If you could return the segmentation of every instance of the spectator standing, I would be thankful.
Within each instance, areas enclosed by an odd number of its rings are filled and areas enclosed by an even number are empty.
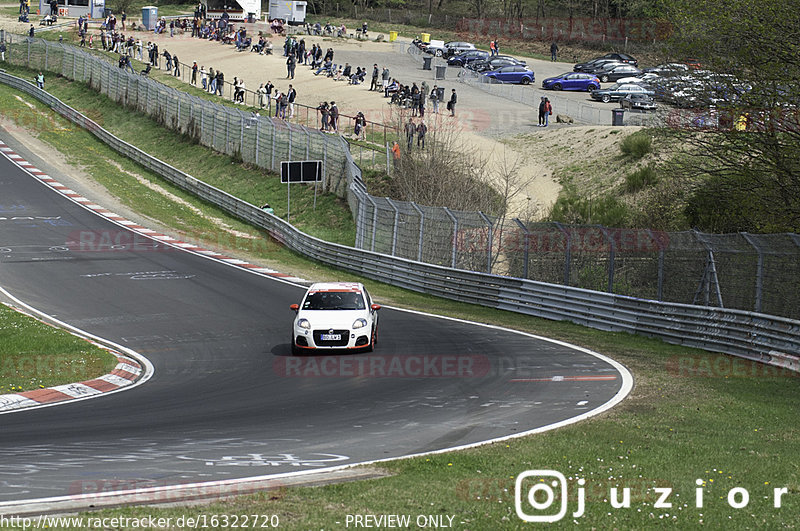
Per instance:
[[[7,50],[7,49],[6,45],[4,41],[0,41],[0,60],[4,62],[5,60],[5,54]],[[82,42],[85,42],[85,38],[84,41]]]
[[[548,125],[549,120],[549,116],[552,115],[552,105],[549,100],[549,98],[545,97],[545,104],[544,123],[544,127],[547,127]]]
[[[125,31],[126,27],[125,25],[127,18],[126,12],[123,10],[122,9],[121,16],[121,26],[123,31]]]
[[[407,138],[407,150],[410,152],[412,149],[414,141],[414,137],[416,133],[417,129],[416,125],[414,123],[412,118],[409,118],[409,122],[405,125],[405,131]]]
[[[294,79],[295,70],[296,66],[296,58],[294,54],[289,54],[286,62],[287,68],[287,79]]]
[[[355,117],[354,136],[359,140],[365,140],[365,136],[366,120],[364,115],[360,110]]]
[[[333,131],[338,132],[339,111],[335,101],[331,101],[330,110],[330,120]]]
[[[200,69],[201,83],[203,90],[207,91],[208,89],[207,77],[207,73],[203,65]]]
[[[438,86],[435,84],[430,94],[430,98],[432,105],[432,111],[434,114],[438,114],[438,106],[439,102],[438,95]]]
[[[296,91],[290,83],[289,88],[287,95],[287,100],[288,102],[290,115],[289,118],[293,118],[295,113],[294,112],[294,105],[296,98]]]
[[[378,88],[379,73],[379,69],[377,64],[374,64],[373,67],[372,76],[371,80],[370,91],[377,90]]]
[[[496,54],[495,47],[495,42],[496,41],[492,40],[489,45],[490,47],[490,54],[493,58]]]
[[[217,84],[216,88],[218,97],[223,95],[224,87],[224,74],[222,71],[218,71],[216,76]]]
[[[457,96],[456,89],[452,89],[452,91],[450,99],[447,106],[451,113],[451,116],[455,116],[455,112],[457,101]]]
[[[45,79],[42,72],[40,71],[36,78],[36,81],[38,88],[44,90],[44,85]]]
[[[274,85],[269,80],[265,86],[266,99],[267,113],[268,116],[271,111],[272,105],[272,96]]]
[[[33,24],[30,25],[29,33],[29,37],[32,38],[33,38],[35,34],[35,30]]]
[[[327,102],[322,102],[317,108],[321,115],[321,131],[327,131],[329,126],[329,111]]]
[[[396,168],[398,166],[401,157],[401,153],[398,142],[394,141],[391,149],[393,156],[393,163]]]
[[[172,57],[166,48],[162,55],[164,56],[166,62],[165,69],[169,72],[171,72],[172,68]]]
[[[141,40],[142,39],[137,39],[136,44],[136,48],[139,60],[143,62],[143,44]]]
[[[551,44],[550,48],[551,56],[551,61],[556,63],[557,59],[557,54],[559,49],[557,44],[554,40]]]
[[[381,76],[382,83],[382,87],[384,91],[385,92],[389,84],[390,77],[390,73],[388,68],[383,68]]]
[[[265,106],[265,99],[267,92],[267,91],[263,83],[261,83],[257,91],[259,108],[263,109]]]
[[[179,65],[180,65],[177,55],[173,56],[173,62],[174,70],[173,75],[177,77],[180,77]]]
[[[171,20],[169,24],[170,33],[170,37],[172,37],[174,36],[174,32],[175,24],[174,20]]]
[[[543,127],[545,122],[545,118],[546,102],[545,103],[546,98],[542,95],[538,109],[538,127]]]
[[[209,83],[208,90],[211,94],[216,92],[216,74],[212,66],[209,69]]]
[[[192,71],[191,82],[192,86],[197,84],[197,80],[198,66],[196,62],[193,62]]]
[[[417,146],[423,149],[425,148],[425,138],[427,131],[427,127],[424,121],[421,121],[417,126],[416,130],[417,136]]]

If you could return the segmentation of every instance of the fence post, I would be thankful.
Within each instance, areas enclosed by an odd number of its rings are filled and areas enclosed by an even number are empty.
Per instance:
[[[32,39],[28,37],[27,42],[27,60],[26,65],[29,69],[30,67],[30,59],[31,47]]]
[[[306,137],[306,154],[305,158],[306,160],[310,160],[310,148],[311,134],[309,129],[305,127]]]
[[[488,232],[487,245],[486,249],[487,253],[487,268],[486,272],[491,275],[492,263],[492,255],[493,233],[493,224],[489,218],[481,211],[478,211],[479,216],[487,223]]]
[[[752,236],[745,232],[740,233],[746,241],[756,250],[758,256],[757,258],[757,262],[755,303],[754,311],[760,313],[762,310],[763,282],[763,253],[761,248],[752,237]]]
[[[523,274],[523,278],[528,279],[529,259],[530,233],[526,226],[522,221],[517,218],[512,219],[524,233],[524,255]]]
[[[389,197],[386,197],[385,199],[395,212],[393,226],[393,233],[392,240],[391,255],[394,256],[396,255],[396,248],[398,228],[399,218],[399,210]]]
[[[411,200],[410,204],[418,213],[420,217],[419,230],[418,252],[417,257],[417,261],[422,261],[423,250],[424,226],[424,222],[425,216],[423,211]]]
[[[229,141],[230,143],[229,136],[230,116],[230,112],[226,110],[225,112],[226,116],[225,125],[225,142],[224,153],[228,155],[229,147]]]
[[[377,205],[370,195],[366,194],[367,200],[372,204],[373,210],[372,232],[370,250],[374,252],[375,242],[376,237],[377,219],[377,212],[378,210]]]
[[[614,273],[615,266],[614,268],[616,246],[614,241],[611,237],[606,228],[601,225],[596,225],[600,230],[603,234],[609,244],[610,250],[609,256],[608,275],[608,286],[607,291],[610,293],[614,293],[613,289]]]
[[[260,136],[260,132],[262,121],[259,117],[256,121],[254,154],[255,166],[259,166]]]
[[[239,151],[243,159],[244,145],[243,141],[244,139],[245,119],[244,115],[240,111],[240,138]]]
[[[272,143],[271,148],[271,169],[275,169],[276,148],[276,144],[277,128],[270,118]]]
[[[47,41],[43,41],[45,45],[45,55],[44,70],[48,70],[49,47]]]
[[[697,299],[701,292],[704,292],[706,306],[710,306],[710,294],[712,282],[714,285],[718,304],[720,308],[724,308],[720,289],[713,249],[709,243],[703,238],[701,233],[693,229],[691,232],[695,237],[707,251],[707,262],[699,285],[693,300],[693,304],[697,304]]]
[[[659,249],[658,256],[657,286],[657,300],[662,301],[663,297],[664,264],[664,248],[659,240],[657,240],[651,229],[647,229],[648,233],[653,240],[653,241],[657,243]]]
[[[564,228],[562,224],[558,222],[554,222],[554,224],[564,235],[566,239],[565,257],[564,272],[564,285],[569,287],[570,283],[570,277],[571,255],[571,234]]]
[[[442,207],[445,212],[452,221],[453,223],[452,253],[451,254],[451,268],[456,268],[456,252],[458,236],[458,220],[454,214],[446,207]]]

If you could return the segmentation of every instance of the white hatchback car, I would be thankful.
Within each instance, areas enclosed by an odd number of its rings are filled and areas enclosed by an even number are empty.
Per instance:
[[[301,303],[289,306],[296,314],[292,329],[292,353],[297,354],[317,349],[362,349],[372,352],[377,341],[378,312],[380,306],[373,303],[371,297],[365,287],[359,283],[334,282],[336,283],[315,283],[307,291]]]

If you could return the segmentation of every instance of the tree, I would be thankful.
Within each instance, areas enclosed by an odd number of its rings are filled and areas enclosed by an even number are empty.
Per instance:
[[[797,107],[800,100],[800,2],[794,0],[666,0],[670,19],[676,31],[669,44],[670,55],[677,58],[693,58],[715,74],[707,77],[702,94],[707,103],[714,102],[719,119],[719,127],[700,133],[694,130],[677,130],[673,132],[687,144],[687,155],[676,169],[685,176],[699,178],[690,216],[693,220],[713,219],[717,221],[726,217],[725,209],[731,206],[730,219],[738,221],[724,226],[724,230],[773,231],[800,231],[800,115]],[[714,202],[707,200],[714,194],[725,195],[725,200]],[[745,208],[741,201],[729,201],[733,196],[748,201]],[[715,212],[698,211],[698,207],[719,209]]]

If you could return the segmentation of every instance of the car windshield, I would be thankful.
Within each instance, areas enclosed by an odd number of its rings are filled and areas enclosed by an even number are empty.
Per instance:
[[[303,310],[361,310],[365,308],[363,296],[359,293],[346,291],[322,291],[309,294],[303,302]]]

